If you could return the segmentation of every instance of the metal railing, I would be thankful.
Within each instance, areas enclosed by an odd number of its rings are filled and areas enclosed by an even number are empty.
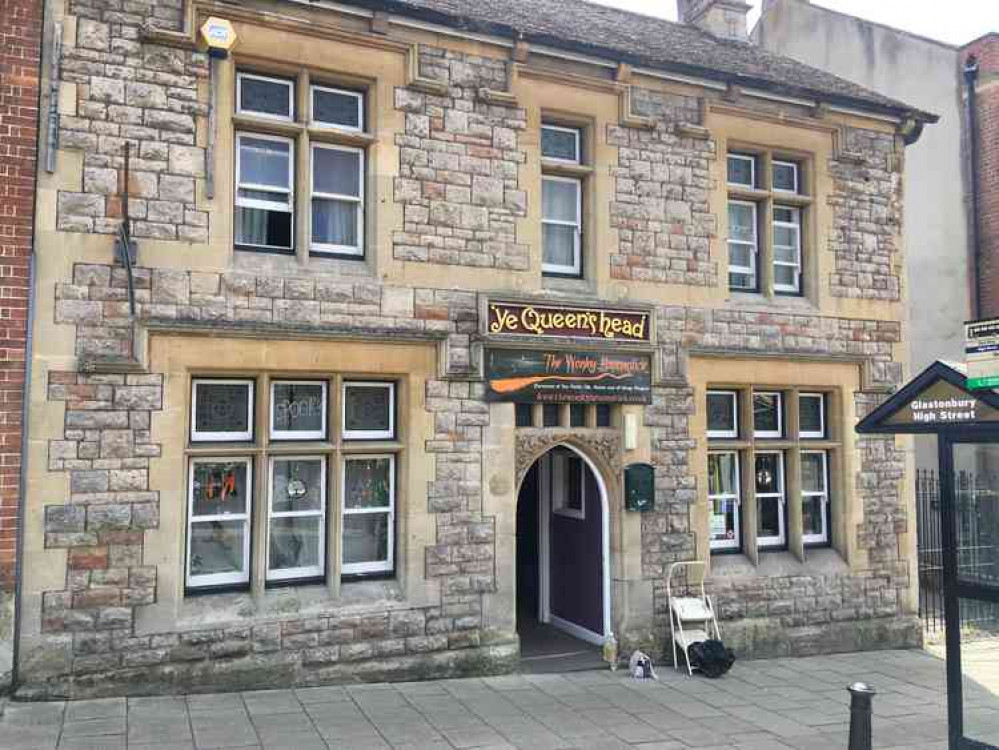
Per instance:
[[[960,472],[955,475],[958,546],[958,576],[962,579],[999,584],[999,474]],[[938,475],[934,471],[918,470],[916,484],[919,593],[919,614],[927,631],[935,632],[944,630],[943,568],[940,487]],[[999,604],[977,600],[961,600],[962,631],[967,635],[999,635]]]

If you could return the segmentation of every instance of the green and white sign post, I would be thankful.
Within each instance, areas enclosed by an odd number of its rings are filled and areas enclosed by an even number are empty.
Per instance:
[[[966,358],[968,373],[966,384],[970,390],[983,390],[999,388],[999,319],[987,319],[989,320],[971,321],[966,323]]]

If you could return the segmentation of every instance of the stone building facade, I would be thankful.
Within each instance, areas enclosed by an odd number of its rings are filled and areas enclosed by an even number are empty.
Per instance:
[[[554,588],[560,560],[532,550],[543,579],[524,566],[524,503],[562,502],[538,523],[593,522],[596,536],[566,552],[594,571],[593,618],[576,620],[548,594],[535,613],[590,641],[616,632],[625,648],[668,643],[666,580],[675,561],[702,560],[726,638],[747,656],[900,646],[917,642],[912,501],[899,490],[911,465],[894,438],[855,437],[851,426],[899,383],[906,369],[901,237],[903,131],[933,117],[801,66],[680,26],[641,18],[688,51],[692,66],[653,50],[643,63],[608,31],[635,26],[635,16],[585,4],[556,45],[543,23],[564,16],[557,4],[510,2],[501,19],[473,2],[458,16],[443,2],[347,3],[332,9],[282,3],[49,0],[50,18],[62,27],[57,168],[40,185],[38,298],[19,691],[26,696],[77,696],[495,672],[517,668],[518,608],[528,587]],[[511,353],[524,362],[547,355],[640,364],[634,391],[580,387],[576,396],[506,399],[490,363]],[[196,33],[210,18],[231,21],[238,44],[225,60],[208,56]],[[641,512],[626,504],[626,468],[651,465],[653,494]],[[136,268],[116,263],[113,248],[125,211],[136,246]],[[558,494],[541,474],[578,466],[579,484]],[[752,243],[752,270],[735,262],[739,242]],[[752,205],[752,241],[734,214]],[[557,539],[534,533],[539,550]]]
[[[37,157],[40,81],[40,59],[42,48],[42,0],[13,0],[4,6],[4,25],[0,32],[0,71],[5,82],[0,89],[0,272],[0,360],[0,543],[0,690],[8,683],[11,659],[21,470],[22,436],[30,266]]]

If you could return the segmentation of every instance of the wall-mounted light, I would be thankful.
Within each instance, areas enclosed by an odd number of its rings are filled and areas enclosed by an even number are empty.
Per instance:
[[[638,415],[633,413],[629,413],[625,415],[625,430],[624,441],[626,450],[636,450],[638,443]]]

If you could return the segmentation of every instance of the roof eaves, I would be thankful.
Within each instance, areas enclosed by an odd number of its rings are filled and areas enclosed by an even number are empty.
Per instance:
[[[768,80],[685,63],[667,63],[659,59],[645,57],[595,43],[588,43],[545,34],[525,33],[509,25],[457,16],[428,8],[420,8],[399,0],[346,0],[347,4],[393,13],[444,26],[471,32],[508,38],[620,62],[732,84],[795,96],[807,96],[831,104],[874,114],[887,115],[903,120],[911,118],[929,124],[937,122],[939,115],[901,105],[897,106],[805,87],[780,85]]]

